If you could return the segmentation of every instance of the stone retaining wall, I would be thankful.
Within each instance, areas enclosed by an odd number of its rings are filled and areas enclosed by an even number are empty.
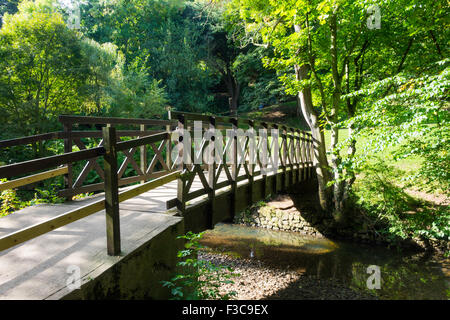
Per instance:
[[[319,237],[323,237],[323,235],[307,221],[304,219],[291,200],[287,198],[276,198],[280,201],[275,200],[263,205],[256,205],[249,209],[241,213],[236,216],[234,222],[251,226],[265,228],[273,230],[278,230],[300,232],[298,233]]]

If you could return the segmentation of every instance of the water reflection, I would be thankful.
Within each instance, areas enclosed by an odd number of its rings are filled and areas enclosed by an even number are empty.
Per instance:
[[[366,290],[383,299],[448,299],[450,290],[449,266],[448,260],[442,261],[437,261],[422,254],[407,252],[400,252],[382,247],[378,247],[324,239],[317,239],[291,232],[285,232],[227,224],[217,224],[214,229],[206,232],[202,243],[215,251],[223,252],[238,257],[260,259],[274,268],[289,269],[323,278],[334,278],[346,283],[350,288]],[[369,275],[366,268],[371,265],[376,265],[380,267],[381,273],[381,290],[367,289],[366,282]]]

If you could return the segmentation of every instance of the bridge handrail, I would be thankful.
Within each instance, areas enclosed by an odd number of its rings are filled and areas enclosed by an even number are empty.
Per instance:
[[[246,125],[253,126],[251,127],[258,126],[268,128],[270,127],[275,128],[280,128],[284,129],[288,131],[299,131],[305,134],[309,137],[311,137],[311,133],[305,131],[297,128],[276,123],[267,121],[259,121],[251,119],[240,117],[224,116],[206,115],[202,114],[185,112],[177,111],[171,111],[171,115],[174,119],[195,120],[205,121],[209,123],[209,121],[213,118],[216,124],[221,123],[225,124]]]
[[[102,137],[102,131],[98,130],[87,130],[85,131],[71,131],[70,133],[66,131],[57,131],[48,133],[29,136],[9,139],[3,140],[0,141],[0,148],[4,148],[16,146],[29,144],[35,142],[50,140],[66,139],[70,137],[75,138],[98,138]],[[146,130],[142,131],[138,130],[117,130],[117,137],[135,137],[144,135],[148,135],[160,133],[166,131],[160,130]]]

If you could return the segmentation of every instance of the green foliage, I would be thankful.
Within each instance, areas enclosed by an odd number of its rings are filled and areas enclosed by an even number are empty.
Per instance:
[[[17,12],[17,7],[20,0],[0,0],[0,29],[2,25],[2,19],[3,17],[6,13],[13,14],[16,12]]]
[[[35,188],[36,193],[35,194],[34,199],[30,200],[27,205],[31,205],[43,203],[50,203],[55,204],[64,202],[65,200],[64,198],[58,197],[57,193],[59,189],[60,190],[64,188],[63,187],[62,185],[58,183],[51,183],[50,185],[46,184],[43,188]]]
[[[177,264],[183,272],[176,275],[169,281],[163,281],[163,286],[170,289],[174,300],[197,300],[202,299],[223,300],[227,300],[236,294],[235,292],[221,293],[219,289],[221,284],[233,283],[231,279],[235,275],[230,267],[222,266],[217,266],[208,261],[198,259],[198,251],[204,247],[199,242],[203,234],[202,232],[197,234],[189,232],[184,235],[177,238],[187,240],[185,244],[185,249],[178,252],[178,257],[181,261]]]
[[[8,129],[9,134],[28,135],[51,131],[54,127],[56,117],[62,113],[75,112],[79,110],[77,95],[77,91],[85,77],[83,68],[81,52],[77,35],[66,27],[61,15],[42,10],[36,5],[35,11],[29,11],[33,4],[25,1],[20,5],[18,14],[5,16],[4,23],[0,31],[0,110],[3,115],[3,127]]]
[[[44,203],[50,203],[55,204],[64,202],[63,198],[58,197],[57,193],[62,187],[61,182],[55,182],[47,181],[43,182],[41,187],[36,187],[33,198],[31,199],[26,195],[30,192],[18,192],[14,189],[9,189],[5,190],[0,193],[0,217],[5,216],[23,208],[37,204]],[[6,182],[8,179],[0,179],[0,182]]]
[[[447,240],[450,238],[450,210],[445,206],[436,206],[414,198],[405,192],[404,188],[399,186],[399,178],[404,176],[404,172],[391,166],[386,165],[383,161],[377,163],[368,165],[364,168],[363,173],[355,187],[354,191],[356,198],[356,203],[361,209],[365,213],[370,217],[373,224],[385,234],[386,238],[393,240],[399,237],[403,239],[412,238],[442,239]]]
[[[15,190],[7,189],[9,190],[5,190],[0,193],[0,217],[5,216],[21,208],[21,204],[16,194]],[[6,179],[0,179],[0,182],[5,182],[8,180]]]
[[[364,137],[369,143],[364,146],[366,153],[386,152],[389,148],[395,160],[399,160],[417,157],[422,159],[419,170],[404,178],[419,186],[418,182],[429,191],[439,189],[448,195],[450,188],[450,155],[447,150],[450,142],[450,116],[448,110],[448,91],[450,87],[450,69],[447,59],[430,65],[427,73],[422,73],[418,76],[411,74],[403,74],[371,84],[369,87],[354,93],[367,101],[367,105],[361,113],[351,120],[359,129],[358,136]],[[394,92],[389,95],[382,95],[387,86],[393,86]]]
[[[83,34],[99,42],[112,42],[125,54],[127,70],[131,71],[126,88],[134,89],[133,83],[137,70],[142,70],[145,79],[140,78],[138,88],[145,91],[148,85],[156,89],[156,82],[152,79],[161,79],[160,85],[165,88],[166,98],[170,104],[181,110],[198,111],[204,111],[211,107],[213,96],[210,89],[217,81],[217,77],[204,64],[207,52],[206,43],[202,25],[199,21],[195,3],[181,1],[159,0],[137,0],[101,1],[95,0],[81,6],[82,13],[81,30]],[[147,100],[154,98],[154,90],[153,95],[147,96]],[[126,108],[133,108],[132,104]]]

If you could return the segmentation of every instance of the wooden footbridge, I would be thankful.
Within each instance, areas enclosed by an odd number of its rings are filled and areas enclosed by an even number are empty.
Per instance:
[[[168,280],[175,267],[176,253],[183,245],[176,237],[190,230],[196,232],[212,228],[218,222],[232,219],[236,213],[261,199],[302,182],[308,181],[313,175],[313,140],[309,133],[282,125],[239,118],[172,112],[167,120],[110,118],[75,116],[59,116],[64,131],[0,141],[0,150],[33,144],[41,146],[59,140],[64,140],[64,153],[0,166],[0,177],[9,179],[0,184],[0,192],[17,188],[31,188],[41,181],[64,176],[64,188],[59,191],[59,196],[71,200],[60,204],[41,204],[25,208],[0,219],[0,299],[39,299],[164,298],[168,294],[158,281]],[[189,152],[179,144],[186,146],[187,132],[193,133],[194,121],[201,121],[199,144]],[[205,150],[211,145],[220,145],[219,149],[210,148],[210,154],[216,161],[210,164],[191,163],[186,159],[202,159]],[[267,148],[268,161],[263,160],[259,153],[251,152],[252,145],[258,149]],[[240,129],[263,134],[239,136]],[[95,192],[89,197],[71,197]],[[218,131],[223,134],[205,134]],[[96,130],[85,130],[89,126]]]

